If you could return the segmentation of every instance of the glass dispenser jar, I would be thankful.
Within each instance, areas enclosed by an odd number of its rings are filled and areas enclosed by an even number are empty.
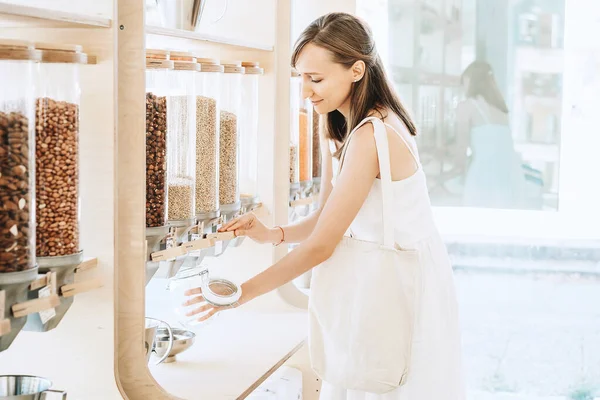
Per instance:
[[[36,43],[36,48],[42,51],[42,60],[37,88],[36,112],[36,257],[72,256],[80,252],[79,230],[80,218],[79,167],[79,121],[80,99],[79,65],[87,63],[87,55],[83,53],[81,46]]]
[[[80,247],[79,236],[80,232],[79,123],[80,101],[79,64],[87,64],[87,56],[79,45],[65,45],[36,43],[36,48],[42,52],[42,56],[36,88],[36,135],[35,139],[36,163],[36,258],[39,268],[38,272],[43,275],[53,273],[56,287],[73,284],[75,280],[75,269],[83,260],[83,252]],[[29,314],[24,330],[43,332],[51,330],[58,326],[73,302],[73,297],[61,297],[50,318],[43,317],[39,314]],[[33,289],[27,294],[30,300],[41,298],[48,287],[38,290]]]
[[[224,68],[217,60],[205,58],[198,58],[201,68],[196,79],[196,161],[195,169],[196,179],[196,216],[199,221],[207,221],[219,217],[219,152],[221,79]]]
[[[239,156],[239,142],[241,109],[242,77],[245,71],[240,62],[222,63],[224,67],[224,72],[221,90],[222,107],[220,111],[219,169],[219,194],[221,214],[232,216],[239,212],[241,206],[240,202],[238,174]]]
[[[312,172],[313,186],[319,187],[322,174],[322,160],[320,148],[321,122],[321,117],[313,107],[313,112],[312,135],[313,139],[312,144]]]
[[[290,168],[289,175],[290,187],[292,191],[300,188],[300,167],[299,156],[300,134],[300,124],[299,115],[301,106],[299,101],[301,97],[301,75],[294,70],[292,70],[290,86],[290,136],[289,159]]]
[[[300,94],[299,102],[300,106],[298,117],[299,121],[299,149],[298,153],[299,163],[299,177],[301,186],[306,189],[312,185],[312,180],[313,166],[312,162],[313,150],[313,107],[311,102]]]
[[[259,107],[259,77],[264,74],[264,69],[256,62],[243,62],[242,66],[246,69],[242,79],[243,84],[242,107],[242,123],[240,129],[240,137],[239,174],[240,196],[242,207],[246,210],[252,209],[259,202],[257,180],[258,182],[258,151]]]
[[[167,96],[169,84],[169,75],[174,66],[173,62],[169,60],[169,52],[161,50],[146,50],[146,226],[150,228],[166,226],[167,220],[167,187],[166,182],[167,164],[166,160],[167,142]]]
[[[0,40],[0,73],[3,83],[0,93],[0,247],[0,273],[18,272],[32,269],[36,266],[35,255],[35,226],[34,205],[35,189],[34,162],[35,102],[33,89],[34,83],[35,62],[41,60],[41,52],[35,49],[33,44],[27,42]]]
[[[185,301],[192,299],[184,294],[187,290],[200,287],[202,290],[202,296],[205,303],[218,307],[227,307],[234,306],[240,299],[242,292],[241,286],[231,280],[223,278],[207,267],[203,265],[186,269],[182,269],[173,277],[169,281],[167,288],[170,295],[170,299],[179,323],[189,329],[197,329],[207,325],[214,317],[201,323],[198,319],[206,314],[197,314],[193,316],[187,316],[187,313],[203,305],[204,304],[196,304],[188,306],[184,306]]]
[[[167,174],[168,224],[174,226],[188,226],[193,225],[195,216],[195,197],[196,137],[196,102],[195,79],[200,67],[193,55],[185,52],[176,52],[170,51],[170,59],[174,65],[174,69],[170,75],[169,95],[167,99]]]

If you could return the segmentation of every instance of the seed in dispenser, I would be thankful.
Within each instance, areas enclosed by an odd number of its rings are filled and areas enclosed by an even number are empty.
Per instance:
[[[290,183],[297,183],[298,181],[298,164],[297,166],[298,158],[298,147],[295,145],[291,144],[290,147],[290,171],[289,173]]]
[[[192,182],[186,179],[175,179],[168,187],[168,220],[184,220],[192,218],[194,215],[192,186]]]
[[[198,96],[196,100],[196,205],[196,214],[207,213],[217,211],[218,207],[218,182],[217,169],[219,122],[217,114],[217,104],[215,99],[202,96]]]
[[[313,152],[312,159],[313,169],[312,174],[313,178],[317,178],[321,177],[321,171],[322,165],[320,147],[320,115],[315,111],[313,111]]]
[[[220,178],[219,182],[220,204],[225,205],[233,204],[238,201],[237,192],[237,116],[231,112],[221,111],[220,128],[220,147],[219,168]]]

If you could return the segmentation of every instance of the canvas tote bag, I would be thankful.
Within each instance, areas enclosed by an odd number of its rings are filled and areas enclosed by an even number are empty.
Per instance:
[[[392,212],[394,208],[387,133],[383,122],[376,118],[367,118],[360,125],[369,120],[373,122],[381,176],[383,224],[383,243],[362,241],[351,237],[344,237],[330,258],[313,270],[308,310],[309,314],[309,349],[312,368],[320,378],[334,385],[349,389],[381,394],[391,391],[406,382],[409,371],[420,265],[418,252],[414,250],[404,250],[395,245]],[[345,151],[340,158],[340,170],[342,165]]]

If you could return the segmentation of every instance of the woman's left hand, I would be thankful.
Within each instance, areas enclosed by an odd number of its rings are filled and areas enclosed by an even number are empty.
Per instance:
[[[184,294],[187,296],[194,296],[183,303],[184,306],[190,306],[195,304],[199,304],[200,306],[186,313],[186,316],[190,317],[197,315],[202,315],[196,320],[201,322],[207,320],[217,314],[218,312],[237,307],[239,305],[237,302],[229,306],[215,306],[207,302],[202,294],[202,289],[200,287],[196,288],[187,290]]]
[[[185,314],[189,317],[196,315],[202,315],[196,320],[201,322],[209,319],[219,312],[231,309],[236,308],[248,301],[249,295],[242,291],[242,295],[238,301],[228,306],[216,306],[207,302],[202,294],[202,288],[198,287],[186,291],[183,295],[189,296],[193,296],[183,303],[185,307],[197,304],[201,305]]]

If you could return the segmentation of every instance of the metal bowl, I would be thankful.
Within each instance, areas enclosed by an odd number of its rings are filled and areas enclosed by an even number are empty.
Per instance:
[[[173,335],[174,337],[172,349],[164,363],[170,363],[176,361],[176,355],[181,353],[190,347],[191,347],[195,340],[195,333],[188,330],[176,328],[172,328]],[[165,327],[157,329],[154,352],[160,357],[163,357],[168,348],[169,342],[169,333]]]
[[[49,380],[41,377],[21,375],[5,375],[0,377],[0,399],[13,400],[41,400],[54,398],[57,399],[66,399],[66,392],[50,389],[53,383]]]

